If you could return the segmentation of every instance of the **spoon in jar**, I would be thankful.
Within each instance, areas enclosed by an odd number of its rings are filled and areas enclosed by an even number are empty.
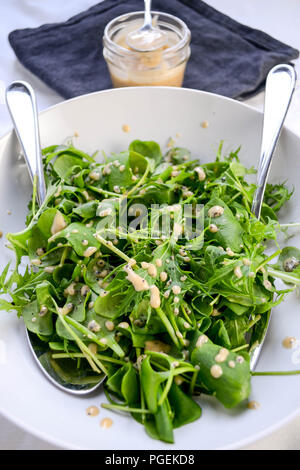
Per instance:
[[[44,202],[46,195],[46,190],[41,153],[36,100],[34,91],[28,83],[21,81],[15,81],[9,85],[6,91],[6,102],[25,158],[32,183],[36,183],[38,204],[40,205]],[[55,386],[64,391],[74,395],[84,395],[89,394],[98,388],[103,381],[105,377],[104,375],[99,376],[99,380],[95,383],[75,385],[62,380],[56,373],[51,364],[51,357],[48,353],[45,360],[45,351],[35,339],[35,335],[33,335],[26,329],[26,335],[30,349],[36,362],[44,374]]]
[[[138,29],[129,33],[126,39],[127,45],[132,49],[139,52],[149,52],[154,51],[159,49],[165,45],[167,41],[167,34],[163,31],[156,27],[153,27],[152,23],[151,8],[151,0],[144,0],[145,7],[144,18],[144,22],[141,28]]]
[[[253,198],[252,211],[256,218],[260,218],[265,189],[276,145],[278,141],[285,118],[291,102],[296,82],[296,73],[293,66],[286,64],[279,64],[271,69],[267,77],[265,95],[264,115],[263,126],[261,149],[257,180],[257,188]],[[261,352],[270,321],[271,311],[265,314],[265,321],[262,328],[258,323],[260,330],[258,333],[261,338],[260,343],[254,347],[251,353],[250,366],[251,370],[254,370]]]

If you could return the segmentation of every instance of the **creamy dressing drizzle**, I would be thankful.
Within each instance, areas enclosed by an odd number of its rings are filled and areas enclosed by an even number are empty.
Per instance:
[[[224,362],[227,358],[229,354],[229,351],[225,348],[221,348],[219,352],[215,357],[215,361],[219,363]]]
[[[199,336],[199,337],[196,343],[196,348],[198,348],[202,346],[202,345],[207,343],[208,342],[208,338],[207,336],[203,334],[204,335]]]
[[[109,320],[105,322],[105,326],[108,331],[113,331],[115,327],[114,323],[111,321]]]
[[[86,409],[86,414],[89,416],[94,417],[98,415],[99,415],[100,411],[98,407],[94,406],[91,406]]]
[[[221,366],[215,364],[211,367],[210,372],[212,376],[212,377],[217,378],[221,377],[221,376],[223,373]]]
[[[241,270],[240,266],[236,266],[234,270],[235,277],[236,276],[238,279],[242,278],[243,275]]]
[[[132,270],[132,269],[129,265],[125,265],[123,269],[127,274],[127,278],[132,284],[134,288],[137,292],[143,291],[149,289],[149,286],[146,280],[144,279]]]
[[[206,177],[206,175],[202,167],[196,167],[194,170],[197,172],[199,181],[204,181]]]
[[[282,346],[287,349],[293,349],[295,346],[297,341],[295,337],[290,336],[285,338],[284,338],[282,342]]]
[[[51,230],[51,234],[54,235],[64,229],[67,225],[63,216],[61,213],[62,212],[57,211],[52,223]]]
[[[65,294],[67,295],[74,296],[76,292],[75,290],[76,282],[75,284],[74,282],[70,284],[64,291]]]
[[[53,273],[57,266],[49,266],[45,267],[44,271],[48,273]]]
[[[105,419],[102,419],[100,423],[101,427],[104,427],[102,428],[107,429],[111,427],[113,423],[112,419],[108,418],[103,418]]]
[[[156,277],[157,275],[157,269],[155,265],[151,263],[150,263],[148,267],[148,274],[152,277]]]
[[[172,290],[175,295],[182,293],[181,292],[181,287],[178,285],[173,285]]]
[[[84,257],[89,257],[93,255],[97,250],[97,248],[95,247],[88,247],[84,252],[84,254],[83,252]]]
[[[211,233],[215,233],[218,232],[219,229],[218,228],[215,224],[210,224],[209,226],[209,230]]]
[[[130,132],[131,129],[129,125],[128,124],[124,124],[122,127],[123,132],[127,133]]]
[[[212,207],[208,210],[208,216],[212,218],[220,217],[224,212],[224,208],[220,206],[217,205]]]
[[[160,307],[160,292],[157,286],[153,285],[151,286],[150,287],[150,306],[155,309]]]
[[[256,410],[260,408],[260,403],[254,400],[250,401],[249,401],[247,405],[248,408],[254,410]]]

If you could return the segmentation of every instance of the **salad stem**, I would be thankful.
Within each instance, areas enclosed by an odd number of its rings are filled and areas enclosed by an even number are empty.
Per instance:
[[[108,191],[98,187],[95,187],[91,185],[87,185],[86,187],[91,190],[97,193],[104,195],[104,197],[111,196],[115,198],[119,198],[121,197],[120,194]]]
[[[126,197],[127,197],[134,193],[145,181],[148,174],[150,170],[150,166],[148,162],[147,165],[147,166],[145,171],[142,177],[137,183],[126,195]]]
[[[96,235],[97,240],[102,244],[108,248],[113,252],[123,259],[127,262],[128,262],[132,259],[129,257],[115,246],[109,241],[105,240],[98,232]]]
[[[152,414],[149,410],[140,408],[133,408],[126,406],[121,405],[109,404],[104,403],[100,405],[102,406],[100,407],[107,409],[118,410],[131,413],[137,413],[148,414]]]
[[[59,309],[57,306],[57,312],[60,319],[63,325],[69,333],[74,339],[78,346],[81,350],[83,354],[95,372],[101,373],[101,371],[106,374],[107,374],[107,372],[105,368],[101,363],[101,362],[96,359],[95,356],[89,349],[80,339],[70,327],[65,320],[63,316],[59,311]],[[98,365],[99,369],[95,366]]]
[[[268,274],[269,274],[274,277],[281,279],[286,282],[291,284],[300,285],[300,279],[293,275],[292,273],[290,274],[286,272],[286,273],[282,271],[276,270],[272,268],[269,266],[266,267]]]
[[[178,348],[180,347],[179,344],[178,339],[170,322],[166,315],[161,308],[162,307],[158,307],[156,310],[156,311],[162,322],[165,326],[170,336],[174,343]]]
[[[69,353],[71,354],[63,353],[54,353],[56,354],[52,354],[53,359],[75,358],[85,358],[84,354],[78,353]],[[107,356],[96,353],[95,356],[99,359],[105,362],[109,362],[111,363],[123,365],[127,362],[120,360]]]
[[[283,376],[296,375],[300,375],[300,370],[293,370],[291,371],[272,371],[254,372],[255,371],[251,372],[252,377],[253,376]]]
[[[192,378],[191,380],[189,389],[190,395],[193,395],[199,371],[197,370],[193,372]]]

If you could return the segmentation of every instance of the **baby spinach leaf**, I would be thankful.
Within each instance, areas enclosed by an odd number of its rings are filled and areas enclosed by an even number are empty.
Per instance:
[[[192,364],[200,366],[199,374],[199,378],[204,384],[217,398],[227,409],[236,406],[248,397],[250,393],[250,380],[251,376],[250,372],[249,361],[235,353],[229,352],[225,361],[217,363],[215,358],[220,352],[220,347],[214,344],[208,342],[200,347],[194,349],[191,356]],[[221,375],[217,377],[213,376],[211,368],[217,366],[221,371]],[[234,364],[231,368],[229,363]]]
[[[168,396],[169,401],[174,413],[173,427],[177,428],[194,421],[200,418],[202,413],[201,407],[190,397],[185,394],[174,382],[170,389]]]
[[[211,336],[215,343],[216,343],[227,348],[231,348],[232,347],[230,338],[226,328],[224,324],[223,320],[220,319],[215,322],[210,330],[210,332]]]
[[[191,158],[191,153],[188,149],[180,147],[172,147],[166,154],[166,159],[171,161],[170,162],[175,165],[177,164],[184,163]]]
[[[114,374],[110,376],[106,382],[106,387],[117,395],[121,398],[123,398],[121,388],[122,386],[122,382],[125,375],[128,370],[128,365],[123,365],[125,366],[120,367]]]
[[[205,207],[205,226],[207,227],[211,224],[216,224],[218,231],[214,233],[215,232],[206,231],[206,237],[211,240],[214,239],[220,245],[225,249],[230,248],[234,252],[240,253],[241,249],[241,243],[243,232],[242,228],[230,209],[221,199],[215,197],[208,202]],[[216,206],[222,208],[223,210],[222,214],[216,217],[209,217],[209,210]]]
[[[137,374],[133,367],[131,363],[130,363],[125,366],[127,366],[127,370],[124,375],[122,381],[121,388],[122,396],[124,397],[125,401],[128,405],[133,405],[139,402],[139,386]]]
[[[123,314],[121,310],[121,306],[122,302],[126,299],[126,294],[118,293],[113,291],[109,293],[103,297],[99,296],[95,303],[95,311],[100,315],[106,318],[114,319]]]
[[[120,165],[116,166],[112,163],[109,168],[110,168],[110,172],[108,176],[108,186],[110,191],[115,191],[116,188],[126,188],[132,184],[132,178],[133,174],[131,170],[129,159],[129,153],[128,151],[122,152],[118,154],[114,154],[110,161],[114,162],[116,159]]]
[[[73,210],[74,213],[85,219],[88,219],[93,218],[96,216],[96,212],[99,204],[98,203],[97,201],[89,201],[77,207]]]
[[[153,163],[151,163],[152,168],[160,163],[160,162],[162,158],[161,150],[159,146],[156,142],[150,141],[145,142],[147,141],[134,140],[130,145],[128,150],[133,151],[147,158],[150,162],[153,161]]]
[[[142,362],[141,369],[141,382],[146,402],[149,409],[152,413],[156,413],[158,408],[159,388],[161,383],[167,379],[169,375],[169,372],[157,372],[152,369],[150,362],[150,358],[148,357]]]
[[[38,228],[42,234],[46,239],[50,238],[52,234],[51,232],[51,228],[53,224],[54,219],[58,211],[55,208],[51,208],[46,210],[46,211],[42,213],[37,223]]]
[[[152,310],[148,299],[144,299],[136,306],[134,308],[130,316],[132,324],[132,328],[133,332],[142,335],[152,335],[166,331],[164,326],[161,321],[159,317],[153,308]]]
[[[30,303],[29,303],[23,307],[22,314],[27,329],[33,333],[48,336],[52,335],[53,331],[52,314],[50,311],[42,316],[39,313],[40,311],[38,307],[38,301],[36,300]]]
[[[57,317],[55,326],[56,328],[56,332],[57,334],[60,338],[68,340],[73,341],[74,339],[73,335],[68,331],[62,322],[60,318],[61,317]],[[77,329],[70,325],[69,326],[78,337],[83,340],[84,339],[84,335],[76,330]]]
[[[86,254],[88,247],[95,247],[97,252],[100,246],[100,244],[97,240],[94,235],[95,232],[93,228],[87,227],[83,224],[75,222],[71,224],[67,227],[54,236],[54,240],[64,239],[67,241],[78,255],[84,257],[89,257],[90,255]]]
[[[53,166],[53,168],[56,173],[62,180],[66,179],[74,172],[74,168],[78,168],[79,170],[88,166],[88,163],[83,161],[82,159],[77,157],[78,156],[72,155],[63,154],[57,158]]]
[[[158,406],[156,413],[154,415],[157,433],[160,440],[169,443],[173,443],[174,441],[173,429],[172,420],[170,414],[170,409],[168,405],[168,400],[165,400],[162,405]],[[160,398],[162,392],[160,386],[158,389],[158,398]]]
[[[129,155],[129,161],[132,172],[135,173],[142,175],[144,174],[148,166],[148,162],[146,158],[142,154],[138,153],[133,150],[130,150]]]

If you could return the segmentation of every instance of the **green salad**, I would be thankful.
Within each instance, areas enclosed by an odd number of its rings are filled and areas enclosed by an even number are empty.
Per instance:
[[[239,160],[237,151],[223,157],[221,144],[214,163],[206,163],[193,160],[188,149],[172,146],[163,155],[158,143],[135,140],[124,152],[104,157],[104,163],[97,163],[94,157],[76,149],[73,145],[48,147],[42,152],[47,186],[47,195],[42,207],[37,207],[35,186],[24,231],[7,235],[9,246],[16,254],[16,268],[12,271],[7,265],[0,277],[1,294],[0,309],[16,311],[22,317],[39,351],[41,363],[59,377],[62,382],[73,384],[76,388],[99,382],[105,375],[104,390],[108,401],[103,407],[120,412],[127,412],[144,427],[151,437],[170,443],[174,441],[173,430],[201,417],[200,399],[194,397],[203,394],[212,395],[228,409],[247,401],[251,383],[250,354],[263,338],[271,309],[282,301],[300,280],[299,250],[290,246],[280,251],[277,238],[284,229],[277,220],[277,213],[292,194],[284,184],[267,185],[261,217],[258,221],[250,211],[256,186],[249,182],[247,176],[256,171],[244,167]],[[276,277],[286,282],[279,290],[274,283]],[[274,248],[271,255],[265,253],[267,244]]]

